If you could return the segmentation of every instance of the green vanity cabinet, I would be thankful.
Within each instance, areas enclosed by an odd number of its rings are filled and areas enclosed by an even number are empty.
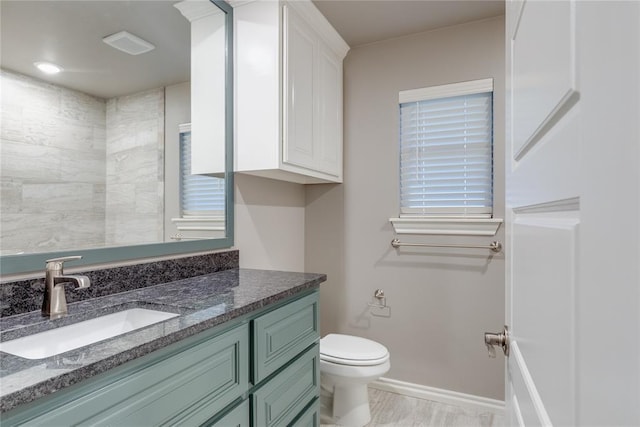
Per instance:
[[[20,408],[2,417],[2,425],[68,426],[73,425],[125,425],[130,426],[153,425],[197,425],[202,424],[233,401],[243,396],[248,388],[249,324],[245,322],[228,331],[208,338],[206,332],[186,340],[189,344],[177,343],[158,352],[165,353],[159,356],[153,353],[96,377]]]
[[[26,425],[56,426],[85,425],[136,426],[158,426],[163,425],[237,427],[288,426],[318,426],[319,392],[319,336],[318,291],[314,290],[266,307],[178,342],[45,397],[11,410],[1,416],[1,426]]]

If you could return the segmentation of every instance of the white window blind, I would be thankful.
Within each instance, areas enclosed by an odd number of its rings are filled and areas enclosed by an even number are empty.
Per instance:
[[[216,216],[224,214],[225,206],[225,180],[222,178],[191,174],[191,132],[180,132],[180,199],[182,216]]]
[[[401,216],[435,216],[492,217],[492,177],[493,173],[492,152],[492,79],[400,92],[400,196]]]

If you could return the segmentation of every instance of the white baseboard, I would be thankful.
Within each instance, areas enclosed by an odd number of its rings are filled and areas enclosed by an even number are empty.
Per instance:
[[[504,415],[505,405],[504,401],[442,389],[390,379],[383,377],[369,384],[369,387],[398,394],[437,402],[445,404],[455,405],[471,409],[485,411],[489,411]]]

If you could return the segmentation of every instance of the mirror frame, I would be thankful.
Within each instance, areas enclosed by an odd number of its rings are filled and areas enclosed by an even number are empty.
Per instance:
[[[233,59],[233,9],[225,0],[209,0],[225,13],[226,50],[225,109],[225,233],[225,238],[188,241],[170,242],[90,249],[70,250],[33,254],[0,256],[0,276],[44,272],[45,261],[51,258],[74,255],[82,255],[82,259],[74,262],[70,267],[140,260],[147,258],[159,257],[208,251],[232,247],[234,243],[234,192],[233,169]]]

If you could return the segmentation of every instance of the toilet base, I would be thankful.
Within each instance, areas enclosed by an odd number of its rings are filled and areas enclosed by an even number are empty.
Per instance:
[[[390,368],[390,357],[387,349],[380,344],[363,338],[336,334],[330,334],[320,340],[320,380],[321,386],[320,407],[320,418],[322,423],[339,425],[351,427],[362,427],[369,423],[371,418],[367,385],[387,373]]]
[[[361,427],[369,423],[371,419],[368,395],[367,384],[357,384],[345,387],[336,385],[331,392],[323,387],[321,391],[320,403],[321,409],[321,423],[326,424],[333,424],[352,427]]]
[[[333,389],[328,388],[321,384],[320,399],[319,397],[320,407],[320,424],[335,424],[333,418]]]
[[[357,426],[361,427],[367,424],[371,419],[368,395],[367,385],[359,385],[347,387],[334,386],[333,416],[335,423],[339,425],[352,426]]]

